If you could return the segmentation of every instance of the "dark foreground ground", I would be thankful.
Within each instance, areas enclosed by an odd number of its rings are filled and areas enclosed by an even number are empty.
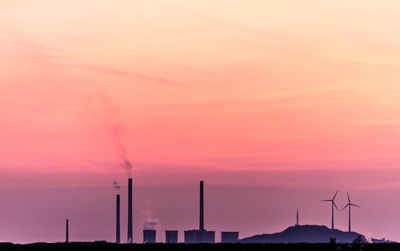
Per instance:
[[[0,251],[13,250],[17,251],[22,250],[41,250],[45,251],[66,250],[83,250],[87,251],[94,250],[98,251],[115,250],[128,251],[126,250],[139,251],[167,251],[171,250],[176,251],[206,251],[248,251],[246,250],[256,251],[260,250],[264,251],[305,250],[333,250],[337,251],[354,250],[375,250],[400,250],[400,244],[319,244],[240,244],[135,244],[131,245],[127,244],[99,243],[88,243],[38,243],[22,245],[7,243],[0,243]]]

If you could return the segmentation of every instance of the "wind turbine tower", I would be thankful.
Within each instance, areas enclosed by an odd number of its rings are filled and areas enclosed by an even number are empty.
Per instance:
[[[326,200],[321,200],[324,202],[331,202],[332,212],[332,222],[331,229],[334,230],[334,207],[335,207],[337,211],[338,209],[334,201],[338,193],[338,189],[332,199]]]
[[[351,207],[354,206],[360,208],[359,206],[352,203],[351,202],[348,192],[347,194],[348,200],[348,204],[341,210],[343,211],[347,206],[349,209],[349,219],[348,232],[351,232]]]
[[[296,218],[296,226],[299,226],[299,211],[297,207]]]

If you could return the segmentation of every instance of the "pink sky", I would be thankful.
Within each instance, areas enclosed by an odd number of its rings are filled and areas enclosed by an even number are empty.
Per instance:
[[[0,0],[0,197],[9,204],[0,206],[0,241],[28,242],[62,240],[62,226],[59,238],[55,230],[69,214],[78,218],[90,211],[91,202],[98,208],[98,213],[92,215],[91,222],[98,222],[98,218],[110,217],[108,223],[82,224],[76,240],[113,239],[113,192],[110,185],[115,178],[124,184],[127,175],[121,166],[117,143],[125,145],[133,167],[132,173],[143,194],[137,196],[136,201],[140,206],[148,200],[157,201],[163,190],[180,186],[193,186],[194,192],[199,179],[204,179],[216,191],[233,185],[232,193],[241,187],[256,191],[260,186],[265,202],[255,196],[248,201],[254,207],[270,209],[265,219],[262,211],[244,215],[246,208],[235,209],[226,220],[212,217],[218,213],[207,203],[213,229],[234,228],[247,235],[281,230],[290,223],[293,211],[297,207],[320,212],[309,214],[309,223],[329,224],[329,207],[317,201],[328,198],[338,188],[353,193],[363,207],[354,214],[354,230],[370,235],[400,240],[399,222],[393,219],[400,206],[396,196],[400,190],[399,174],[400,126],[400,26],[400,5],[397,1],[363,0],[339,1],[305,0],[271,1],[213,1],[177,0],[121,1],[117,4],[102,0],[49,1]],[[179,226],[168,221],[176,208],[169,208],[162,200],[156,203],[162,227],[185,229],[197,226],[189,214],[177,221]],[[54,208],[51,222],[44,221],[49,197],[65,207],[65,214],[59,207]],[[286,195],[302,198],[295,205],[284,203]],[[33,237],[28,230],[42,222],[44,226]],[[235,196],[224,191],[228,206],[235,202]],[[276,207],[268,208],[273,197],[282,200]],[[179,209],[189,211],[188,201],[182,201]],[[18,217],[29,210],[31,222]],[[18,200],[29,196],[32,201],[29,206]],[[342,215],[340,227],[346,230],[346,216]],[[90,203],[81,203],[91,193],[95,194]],[[96,235],[92,232],[99,228],[111,230]],[[136,209],[136,219],[140,222],[144,216]],[[73,208],[74,203],[83,204],[82,211]],[[245,224],[262,219],[257,226]],[[110,200],[102,203],[102,192]],[[216,205],[217,210],[223,211],[223,205]],[[279,208],[289,206],[286,213]],[[158,191],[153,185],[164,187]],[[219,202],[214,194],[211,200]],[[54,196],[63,192],[65,197]],[[241,222],[231,223],[239,217]]]

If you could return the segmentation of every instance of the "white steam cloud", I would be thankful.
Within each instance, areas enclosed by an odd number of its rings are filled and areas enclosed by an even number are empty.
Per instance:
[[[145,208],[141,210],[142,213],[144,217],[143,230],[156,230],[161,228],[161,224],[159,220],[160,219],[155,219],[153,216],[152,202],[150,199],[146,199],[144,203],[145,204]]]

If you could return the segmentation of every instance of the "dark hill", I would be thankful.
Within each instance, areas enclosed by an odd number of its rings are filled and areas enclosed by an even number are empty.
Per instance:
[[[365,237],[355,232],[344,232],[336,229],[332,230],[325,226],[311,225],[299,225],[297,226],[292,226],[279,233],[257,235],[250,237],[245,238],[240,240],[241,243],[325,243],[329,242],[332,237],[336,239],[336,242],[341,243],[352,243],[357,237],[361,236],[361,241],[364,242],[366,241]]]

